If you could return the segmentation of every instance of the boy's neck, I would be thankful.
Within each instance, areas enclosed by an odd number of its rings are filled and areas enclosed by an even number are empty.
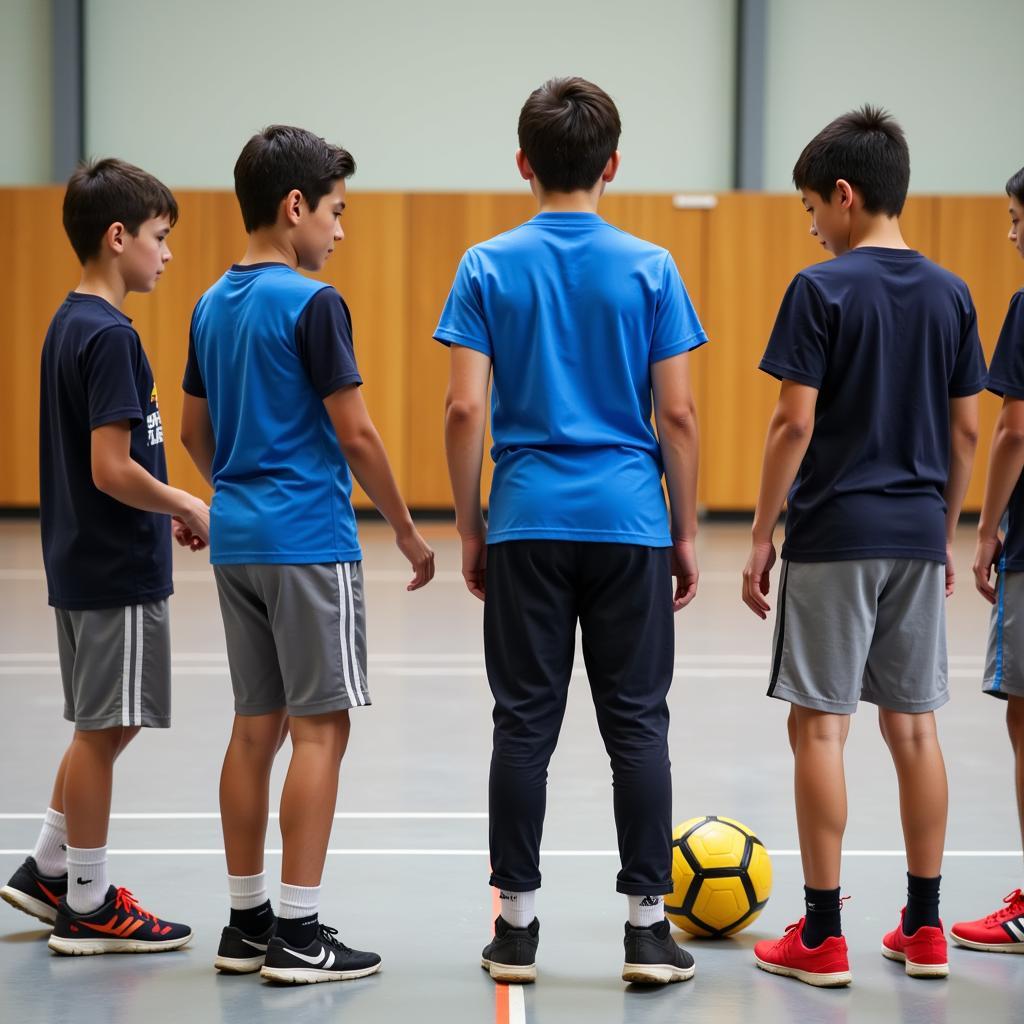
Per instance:
[[[592,190],[579,190],[571,192],[548,192],[538,188],[536,194],[539,204],[539,213],[597,213],[599,202],[603,193],[603,182],[599,182]]]
[[[294,270],[298,268],[298,259],[293,246],[275,227],[258,229],[250,234],[246,251],[238,265],[245,266],[263,263],[282,263]]]
[[[884,215],[868,215],[864,214],[851,226],[850,249],[866,246],[906,250],[910,248],[903,238],[898,218]]]
[[[74,290],[76,294],[93,295],[103,299],[120,311],[123,306],[128,290],[123,279],[113,264],[99,260],[91,260],[83,265],[81,280]]]

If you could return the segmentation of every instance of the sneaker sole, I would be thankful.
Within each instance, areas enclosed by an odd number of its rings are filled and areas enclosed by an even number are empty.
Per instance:
[[[1018,954],[1024,954],[1024,942],[991,943],[983,943],[958,937],[955,933],[950,932],[950,936],[955,944],[964,948],[987,952]]]
[[[695,965],[688,968],[681,968],[666,964],[637,964],[625,963],[622,972],[622,980],[634,984],[665,984],[686,981],[692,978],[695,973]]]
[[[260,972],[261,977],[269,981],[284,984],[309,984],[355,980],[377,973],[381,968],[381,964],[377,964],[371,967],[358,970],[340,972],[336,971],[325,971],[313,968],[281,968],[267,967],[265,963]]]
[[[890,949],[883,945],[881,949],[883,957],[892,961],[903,963],[908,976],[919,978],[944,978],[949,976],[949,964],[922,964],[911,961],[903,953]]]
[[[755,956],[756,965],[764,971],[781,976],[790,977],[815,987],[842,987],[850,985],[853,977],[849,971],[829,973],[829,974],[809,972],[766,962]]]
[[[55,908],[20,891],[9,886],[4,886],[0,891],[0,898],[16,909],[47,924],[53,925],[56,920],[57,913]]]
[[[489,972],[491,978],[497,982],[514,983],[534,983],[537,976],[536,964],[524,965],[507,965],[481,958],[481,967]]]
[[[214,962],[215,969],[223,973],[238,974],[254,973],[260,971],[264,964],[265,956],[260,956],[249,958],[233,958],[218,955]]]
[[[111,953],[134,954],[160,953],[184,948],[194,936],[190,933],[183,937],[171,940],[149,941],[114,939],[71,939],[51,935],[48,941],[48,948],[56,954],[70,956],[84,956]]]

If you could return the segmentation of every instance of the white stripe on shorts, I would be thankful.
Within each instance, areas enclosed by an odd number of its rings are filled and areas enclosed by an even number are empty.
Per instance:
[[[144,626],[144,607],[136,604],[135,608],[136,616],[136,651],[134,671],[134,705],[135,711],[133,725],[142,726],[141,706]]]
[[[336,563],[336,570],[339,588],[339,630],[340,652],[345,685],[351,706],[355,706],[359,703],[353,688],[348,661],[345,654],[346,646],[346,621],[348,613],[346,598],[347,590],[345,583],[343,569],[344,563]]]
[[[358,673],[358,662],[355,641],[355,630],[356,610],[354,606],[354,598],[351,580],[351,564],[346,562],[344,566],[344,572],[346,584],[347,607],[349,612],[348,619],[348,631],[349,651],[353,680],[353,686],[356,692],[359,705],[366,705],[366,700]]]
[[[131,724],[130,715],[130,683],[131,661],[131,615],[132,609],[129,605],[124,608],[125,619],[124,626],[124,645],[122,675],[122,723],[125,727]]]

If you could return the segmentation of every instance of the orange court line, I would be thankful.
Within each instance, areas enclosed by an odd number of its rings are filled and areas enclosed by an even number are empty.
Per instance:
[[[495,983],[495,1024],[509,1024],[509,986],[504,983]],[[491,934],[493,935],[493,927],[500,911],[499,890],[492,886]]]

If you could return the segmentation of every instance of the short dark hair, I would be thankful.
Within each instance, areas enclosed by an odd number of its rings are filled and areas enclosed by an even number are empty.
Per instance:
[[[620,117],[614,102],[604,90],[580,77],[552,78],[531,93],[521,110],[518,125],[519,145],[542,187],[549,191],[566,192],[591,189],[599,179],[608,160],[617,148],[621,129]]]
[[[112,223],[121,222],[129,233],[135,237],[144,221],[165,214],[173,227],[178,218],[178,206],[171,191],[155,177],[130,163],[113,158],[82,162],[72,174],[68,182],[63,202],[63,225],[78,259],[83,264],[99,253],[103,236]]]
[[[251,137],[242,150],[234,167],[235,189],[247,233],[275,223],[280,202],[292,190],[300,191],[310,209],[314,211],[322,197],[330,192],[338,180],[350,177],[356,170],[355,161],[349,152],[304,129],[282,125],[271,125]]]
[[[1013,198],[1022,205],[1024,205],[1024,166],[1008,179],[1005,187],[1007,195]]]
[[[793,180],[797,189],[810,189],[827,200],[833,194],[837,179],[845,179],[861,193],[866,212],[894,217],[901,213],[909,186],[910,170],[909,148],[902,128],[888,112],[878,107],[866,105],[835,119],[807,144],[793,168]]]

